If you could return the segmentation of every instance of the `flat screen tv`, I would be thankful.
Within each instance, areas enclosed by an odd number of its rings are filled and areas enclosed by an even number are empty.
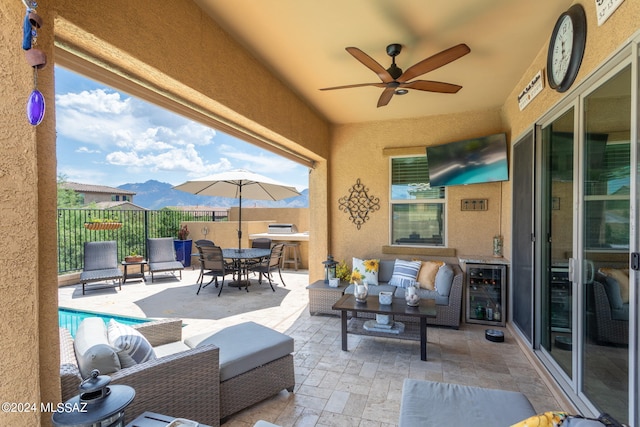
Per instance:
[[[434,187],[473,184],[508,180],[508,167],[506,133],[491,135],[434,146],[430,146],[426,148],[430,185]]]

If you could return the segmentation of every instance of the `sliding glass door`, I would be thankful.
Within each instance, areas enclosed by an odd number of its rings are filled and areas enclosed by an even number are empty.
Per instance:
[[[582,338],[582,390],[587,399],[602,412],[608,412],[621,422],[628,422],[629,400],[629,312],[630,292],[629,281],[631,166],[630,150],[631,110],[631,67],[627,66],[583,98],[584,148],[582,182],[582,237],[580,241],[582,262],[581,313],[584,323]]]

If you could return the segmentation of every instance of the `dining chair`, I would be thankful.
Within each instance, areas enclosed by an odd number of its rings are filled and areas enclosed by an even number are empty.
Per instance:
[[[266,276],[273,291],[275,292],[272,282],[271,273],[272,271],[277,270],[280,276],[283,286],[286,286],[282,277],[280,265],[283,253],[284,245],[283,243],[278,243],[271,248],[270,256],[261,262],[251,266],[249,270],[259,273],[259,283],[262,283],[262,275]]]
[[[200,254],[201,273],[199,279],[199,286],[197,292],[197,296],[201,290],[213,282],[215,282],[215,287],[220,289],[218,295],[219,297],[224,286],[224,276],[231,273],[231,271],[227,271],[222,249],[217,246],[208,246],[206,245],[199,248]],[[203,286],[204,277],[205,275],[209,275],[213,278]],[[223,277],[219,287],[218,277]]]

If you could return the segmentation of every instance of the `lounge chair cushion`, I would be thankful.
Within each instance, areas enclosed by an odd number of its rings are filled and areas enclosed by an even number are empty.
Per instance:
[[[184,342],[191,348],[195,348],[210,344],[219,347],[220,378],[221,382],[286,356],[294,351],[294,340],[290,337],[279,332],[253,322],[246,322],[228,327],[214,334],[203,334],[189,338]]]
[[[475,387],[454,384],[411,379],[405,379],[403,385],[399,424],[400,427],[429,426],[464,426],[485,427],[510,426],[536,414],[535,410],[524,394],[518,392]]]
[[[93,369],[98,369],[102,375],[107,375],[121,369],[120,361],[116,351],[109,343],[106,326],[103,320],[97,317],[90,317],[83,320],[78,327],[74,342],[74,348],[81,376],[85,379],[89,377]]]
[[[108,337],[110,345],[117,349],[121,365],[128,367],[151,360],[157,359],[152,347],[148,340],[138,331],[131,327],[111,319],[108,326]]]

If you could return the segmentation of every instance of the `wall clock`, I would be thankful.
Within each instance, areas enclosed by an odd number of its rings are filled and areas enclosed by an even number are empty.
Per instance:
[[[547,79],[550,87],[559,92],[565,92],[574,82],[579,70],[585,49],[587,24],[586,23],[586,15],[583,7],[579,4],[575,4],[570,8],[559,16],[553,30],[549,45],[547,57]]]

